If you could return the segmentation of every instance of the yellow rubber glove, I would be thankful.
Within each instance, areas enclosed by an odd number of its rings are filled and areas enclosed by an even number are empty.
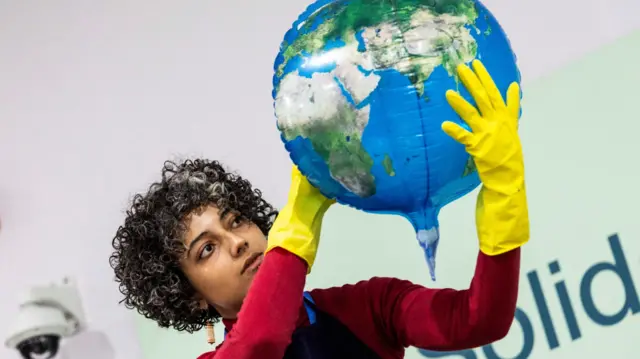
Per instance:
[[[476,60],[472,63],[473,71],[465,65],[460,65],[457,70],[459,77],[477,104],[477,109],[452,90],[445,94],[449,103],[470,128],[471,132],[452,122],[447,121],[442,124],[443,131],[463,145],[474,160],[482,185],[477,201],[476,222],[481,251],[488,255],[498,255],[521,246],[529,240],[530,235],[527,200],[525,186],[523,152],[517,130],[520,111],[520,89],[517,83],[512,83],[507,92],[506,104],[492,78],[480,61]]]
[[[295,165],[292,171],[292,181],[288,197],[288,201],[284,208],[280,211],[268,235],[268,243],[267,252],[276,247],[282,248],[298,256],[307,262],[309,274],[314,263],[319,243],[322,222],[324,215],[328,209],[335,201],[322,195],[319,190],[309,183],[305,176],[303,176]]]

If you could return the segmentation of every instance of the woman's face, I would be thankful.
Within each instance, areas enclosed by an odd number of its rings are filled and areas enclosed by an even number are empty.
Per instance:
[[[236,318],[254,277],[260,265],[267,246],[267,240],[259,227],[252,223],[243,220],[234,212],[229,212],[220,217],[220,212],[217,207],[209,206],[204,211],[195,213],[187,218],[187,230],[183,240],[186,248],[185,254],[181,262],[182,269],[196,290],[201,307],[206,308],[208,304],[212,306],[225,318],[232,319]]]

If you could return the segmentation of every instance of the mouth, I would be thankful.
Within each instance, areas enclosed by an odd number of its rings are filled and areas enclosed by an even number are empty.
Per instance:
[[[263,259],[263,253],[258,252],[250,255],[245,262],[242,269],[241,274],[243,274],[247,271],[254,271],[258,269],[261,264]]]

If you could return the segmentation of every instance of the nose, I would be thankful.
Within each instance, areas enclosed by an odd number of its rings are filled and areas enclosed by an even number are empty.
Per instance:
[[[229,239],[231,243],[230,249],[231,251],[231,255],[234,257],[238,257],[242,255],[247,251],[248,247],[248,241],[244,238],[240,236],[230,233],[229,235]]]

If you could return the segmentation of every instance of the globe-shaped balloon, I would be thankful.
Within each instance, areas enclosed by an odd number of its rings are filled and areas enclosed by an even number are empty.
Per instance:
[[[520,78],[515,57],[505,34],[495,18],[482,4],[474,0],[320,0],[308,7],[286,34],[275,62],[273,98],[278,128],[291,158],[301,171],[324,195],[361,210],[376,213],[398,214],[408,218],[416,231],[418,240],[425,253],[432,279],[435,279],[435,260],[439,237],[438,213],[445,205],[470,192],[480,183],[473,161],[462,146],[441,131],[442,121],[451,120],[467,127],[446,101],[445,92],[450,89],[458,90],[470,103],[474,101],[458,80],[455,68],[460,64],[480,58],[504,96],[509,85]]]

